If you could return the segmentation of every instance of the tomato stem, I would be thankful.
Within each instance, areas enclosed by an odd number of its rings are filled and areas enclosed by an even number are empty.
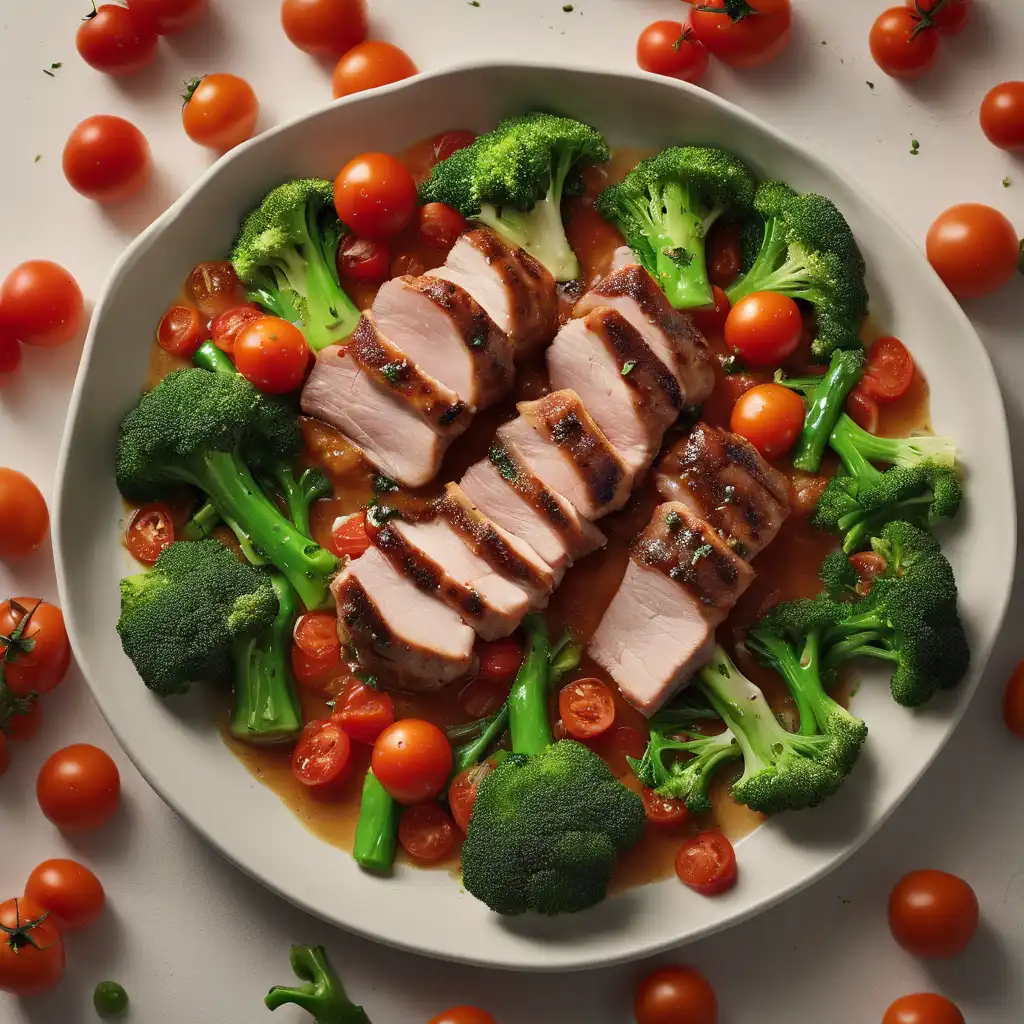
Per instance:
[[[47,910],[38,918],[26,921],[21,921],[21,912],[19,900],[14,898],[16,920],[13,929],[0,923],[0,932],[7,936],[5,942],[14,953],[19,952],[24,946],[30,946],[38,951],[42,952],[61,942],[60,936],[51,943],[45,946],[40,946],[35,940],[31,933],[45,921],[49,918],[51,912]]]
[[[183,107],[188,105],[205,76],[201,76],[187,81],[183,82],[186,91],[182,95]]]
[[[934,28],[936,24],[935,17],[951,0],[937,0],[937,3],[928,11],[923,10],[921,6],[921,0],[915,0],[915,7],[916,13],[913,15],[919,22],[910,36],[912,42],[920,32]]]
[[[674,52],[678,52],[682,44],[690,39],[693,35],[693,29],[688,25],[684,25],[678,38],[672,43],[672,49]]]
[[[722,6],[713,6],[709,4],[700,4],[693,9],[700,12],[724,15],[728,16],[734,24],[749,16],[761,15],[762,12],[755,8],[746,0],[723,0]]]
[[[16,698],[7,686],[5,669],[8,662],[13,662],[19,654],[28,654],[34,649],[36,642],[34,638],[23,636],[33,616],[43,602],[40,598],[30,611],[12,599],[10,603],[11,609],[22,616],[10,635],[0,634],[0,643],[5,647],[0,658],[0,730],[16,714],[27,714],[38,695],[33,692],[25,698]]]

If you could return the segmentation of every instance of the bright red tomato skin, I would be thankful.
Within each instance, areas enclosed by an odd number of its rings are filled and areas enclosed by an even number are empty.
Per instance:
[[[130,0],[129,7],[133,12],[150,23],[159,35],[170,35],[180,33],[198,24],[206,14],[208,7],[208,0]]]
[[[747,0],[752,11],[734,21],[726,12],[727,0],[707,0],[699,6],[713,10],[700,10],[695,4],[691,14],[691,24],[698,39],[711,55],[736,68],[747,69],[762,66],[775,58],[787,47],[791,33],[791,11],[790,0]]]
[[[137,510],[133,515],[126,530],[125,539],[126,546],[134,558],[141,563],[148,566],[154,565],[162,551],[175,541],[175,532],[172,514],[166,506],[160,503],[153,503]]]
[[[115,76],[130,76],[148,67],[156,56],[158,37],[151,25],[131,11],[116,4],[103,4],[97,8],[96,13],[81,24],[76,35],[76,46],[79,54],[88,65],[98,71]]]
[[[376,40],[368,40],[355,46],[340,58],[332,76],[332,91],[335,99],[387,85],[408,78],[418,73],[417,67],[405,52],[393,44]]]
[[[689,311],[695,325],[706,337],[713,337],[719,335],[723,330],[729,314],[731,307],[728,297],[722,288],[716,285],[712,288],[714,303],[712,308],[702,308]]]
[[[446,159],[455,152],[470,145],[477,137],[475,133],[463,130],[451,130],[437,135],[432,141],[432,147],[433,163],[438,163]]]
[[[718,1017],[717,996],[705,977],[693,968],[675,965],[667,965],[655,969],[641,980],[634,995],[634,1013],[637,1024],[716,1024]]]
[[[329,720],[318,720],[307,723],[292,754],[292,770],[295,777],[310,790],[324,796],[336,794],[350,778],[352,768],[350,739],[339,726]]]
[[[336,616],[332,613],[315,611],[306,613],[299,617],[294,627],[291,657],[292,668],[297,682],[301,685],[317,689],[336,675],[341,667],[341,647]]]
[[[368,16],[366,0],[284,0],[281,7],[282,26],[289,40],[298,48],[315,56],[324,57],[339,57],[366,39],[368,30]]]
[[[398,839],[403,848],[413,859],[425,863],[433,863],[446,857],[453,849],[458,839],[458,832],[454,823],[446,811],[436,802],[428,802],[407,808],[402,814],[399,824]]]
[[[444,733],[432,723],[416,719],[402,719],[383,731],[374,745],[371,766],[374,774],[393,799],[404,805],[411,805],[432,799],[446,787],[451,771],[453,757],[451,747]]]
[[[496,1020],[489,1012],[478,1007],[461,1005],[449,1009],[431,1018],[427,1024],[497,1024]]]
[[[311,356],[304,335],[296,326],[280,318],[265,316],[242,328],[235,339],[234,358],[238,372],[257,388],[267,394],[286,394],[299,388],[305,379]]]
[[[211,325],[211,335],[215,345],[227,354],[233,357],[235,342],[239,334],[245,328],[265,316],[263,310],[253,305],[244,305],[229,310],[216,316]]]
[[[737,868],[735,852],[731,842],[718,832],[705,832],[685,842],[678,851],[675,865],[677,874],[682,882],[702,895],[709,896],[720,895],[734,886],[737,880]]]
[[[901,79],[914,79],[925,73],[933,64],[939,49],[939,34],[935,28],[925,28],[919,31],[920,22],[907,7],[893,7],[879,15],[871,29],[869,43],[872,56],[879,68],[890,77]]]
[[[236,75],[220,73],[207,75],[189,85],[182,111],[183,129],[193,142],[221,153],[229,150],[250,138],[254,132],[259,112],[259,103],[254,91],[249,83]]]
[[[614,723],[616,714],[614,700],[608,687],[597,678],[585,678],[568,683],[559,691],[559,712],[565,728],[569,735],[578,739],[593,739],[607,731]]]
[[[33,698],[28,701],[28,706],[11,715],[4,724],[3,728],[8,738],[14,741],[23,742],[29,741],[37,735],[42,724],[42,712],[41,703],[38,698]]]
[[[445,250],[450,249],[467,227],[467,221],[459,211],[443,203],[435,202],[420,207],[418,213],[418,231],[421,237],[430,244]]]
[[[652,23],[643,30],[637,42],[636,57],[638,66],[645,71],[694,83],[698,82],[707,72],[709,61],[708,51],[696,37],[691,26],[677,21],[664,20]]]
[[[46,260],[30,260],[14,268],[7,276],[0,287],[0,310],[2,310],[4,331],[25,344],[36,347],[57,347],[70,341],[80,332],[84,318],[84,301],[80,287],[74,277],[60,265]]]
[[[379,691],[356,679],[348,683],[340,695],[336,698],[332,720],[341,726],[353,741],[372,746],[383,731],[395,722],[394,702],[387,693]]]
[[[4,322],[0,322],[0,384],[4,383],[3,378],[16,372],[21,363],[22,356],[21,347],[14,333]]]
[[[728,314],[724,329],[726,345],[742,359],[747,366],[754,368],[776,368],[794,353],[799,345],[803,327],[800,309],[792,298],[775,292],[755,292],[737,301]]]
[[[963,31],[971,16],[973,8],[973,0],[949,0],[933,15],[933,23],[941,35],[955,35]],[[905,0],[905,6],[917,12],[931,13],[938,5],[941,0]]]
[[[479,661],[478,678],[500,684],[510,684],[518,672],[523,660],[523,649],[520,643],[511,636],[500,640],[490,641],[477,641],[476,650]]]
[[[56,752],[42,765],[37,782],[37,796],[44,815],[61,830],[67,832],[83,832],[98,829],[110,820],[120,805],[120,779],[118,769],[107,753],[89,744],[75,744]]]
[[[60,858],[45,861],[37,866],[30,875],[26,884],[26,897],[36,904],[51,912],[63,930],[70,932],[81,930],[95,922],[101,914],[105,903],[105,894],[101,883],[94,873],[74,860]]]
[[[364,511],[356,514],[336,520],[332,529],[331,550],[338,557],[358,558],[372,545],[367,530],[366,516]]]
[[[844,408],[846,413],[860,426],[869,433],[877,434],[880,422],[880,411],[878,403],[867,391],[858,384],[847,397]]]
[[[197,265],[190,273],[187,283],[187,288],[200,312],[206,317],[216,317],[246,302],[245,288],[237,277],[232,264],[228,261],[207,261]]]
[[[680,825],[688,819],[689,813],[685,803],[681,800],[660,796],[653,790],[645,787],[642,794],[647,822],[660,828],[670,828]]]
[[[890,1005],[882,1020],[882,1024],[965,1024],[965,1020],[959,1009],[946,997],[933,993],[918,993],[899,998]]]
[[[13,937],[0,932],[0,990],[19,996],[35,995],[53,988],[62,978],[65,967],[65,951],[60,928],[51,915],[43,920],[46,910],[25,897],[0,903],[0,924],[9,929],[24,929],[16,943]],[[27,941],[27,936],[31,937],[32,943]]]
[[[334,199],[336,210],[342,222],[358,235],[369,238],[387,238],[400,232],[409,224],[416,210],[417,194],[415,182],[410,173],[397,159],[385,153],[367,153],[350,161],[338,174],[334,183]]]
[[[986,95],[980,108],[980,122],[985,135],[992,144],[1007,151],[1018,153],[1024,152],[1024,81],[1009,81],[993,87]]]
[[[965,950],[976,932],[979,920],[979,908],[976,895],[967,882],[957,876],[934,870],[913,871],[901,879],[890,893],[888,908],[890,928],[895,939],[904,949],[919,957],[944,959],[959,955]]]
[[[166,312],[157,329],[157,343],[166,351],[183,359],[190,359],[202,342],[201,324],[198,311],[192,307],[181,305],[175,305]]]
[[[960,299],[981,298],[995,292],[1009,281],[1017,271],[1020,263],[1020,242],[1012,223],[999,211],[985,204],[967,203],[952,207],[943,212],[930,227],[926,241],[926,253],[929,261],[953,295]]]
[[[910,387],[914,374],[914,361],[906,347],[896,337],[884,337],[878,339],[871,347],[867,364],[859,385],[866,393],[879,402],[890,402],[902,397]]]
[[[339,247],[337,258],[339,276],[368,284],[381,284],[391,276],[391,256],[386,242],[378,239],[366,239],[347,234]]]
[[[469,823],[479,788],[484,778],[494,769],[494,765],[488,760],[465,770],[455,777],[449,786],[448,795],[449,806],[456,824],[465,835],[468,831]]]
[[[51,692],[62,682],[70,666],[71,650],[61,609],[36,597],[13,597],[0,604],[0,635],[10,638],[18,627],[22,628],[21,638],[33,642],[31,651],[18,651],[4,663],[5,683],[15,698],[26,698],[34,693],[43,694]],[[8,652],[6,643],[0,645],[0,655],[6,656]]]
[[[143,133],[129,121],[113,115],[95,115],[77,125],[66,142],[62,156],[62,167],[68,183],[80,194],[99,203],[115,203],[131,198],[143,188],[150,175],[151,161],[149,145]]]
[[[774,461],[785,455],[792,447],[802,430],[805,413],[805,404],[798,394],[778,384],[768,383],[757,385],[742,394],[733,408],[730,423],[731,430],[748,439],[765,458]]]
[[[12,562],[27,558],[39,549],[46,537],[49,526],[49,515],[45,500],[38,488],[25,474],[10,468],[0,467],[0,561]]]

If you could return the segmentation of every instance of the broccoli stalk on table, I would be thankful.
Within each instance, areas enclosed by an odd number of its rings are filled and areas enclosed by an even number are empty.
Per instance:
[[[294,945],[290,952],[290,962],[297,977],[307,983],[298,987],[274,986],[265,997],[265,1005],[272,1011],[289,1004],[297,1005],[313,1017],[315,1024],[372,1024],[364,1009],[351,1002],[323,947],[315,947]]]
[[[674,308],[683,309],[713,305],[713,296],[706,265],[705,240],[708,229],[724,212],[741,216],[750,209],[756,185],[749,169],[733,154],[714,148],[690,146],[670,148],[640,163],[619,183],[606,188],[597,198],[596,209],[606,219],[617,225],[642,266],[658,281]]]
[[[582,181],[578,172],[586,165],[607,161],[609,150],[601,134],[579,121],[538,111],[502,120],[494,129],[436,165],[420,190],[421,203],[442,202],[460,211],[467,218],[486,225],[511,244],[522,247],[546,267],[559,282],[578,279],[582,268],[566,237],[561,212],[562,198],[579,192]]]

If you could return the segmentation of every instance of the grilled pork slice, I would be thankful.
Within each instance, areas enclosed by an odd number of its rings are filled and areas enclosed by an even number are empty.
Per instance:
[[[650,523],[635,542],[625,576],[591,640],[590,654],[616,681],[624,697],[648,717],[664,705],[706,659],[714,644],[714,632],[755,577],[749,565],[729,548],[717,532],[693,514],[683,502],[669,502],[657,507]]]
[[[428,275],[416,278],[406,276],[386,282],[379,289],[372,308],[378,330],[424,372],[442,383],[474,409],[483,409],[511,393],[514,376],[512,342],[465,289],[450,281]]]
[[[525,589],[493,570],[485,560],[473,552],[445,519],[436,517],[416,522],[392,519],[378,532],[375,543],[397,569],[420,589],[443,600],[483,639],[492,640],[509,635],[517,626],[529,609],[529,597]]]
[[[553,338],[558,326],[556,284],[550,272],[524,250],[512,247],[488,229],[482,228],[461,235],[452,249],[444,267],[432,272],[432,276],[450,281],[463,287],[511,340],[516,360],[528,357]]]
[[[450,607],[421,590],[395,567],[381,551],[373,547],[348,564],[331,585],[338,606],[339,634],[343,641],[356,647],[361,664],[369,668],[382,667],[396,674],[395,686],[420,693],[436,691],[468,672],[473,664],[474,633]]]
[[[682,408],[682,396],[678,381],[640,334],[619,311],[608,307],[597,307],[584,318],[571,320],[562,327],[546,355],[552,389],[574,389],[630,470],[639,476],[644,473],[659,450],[664,432],[677,418]]]
[[[584,406],[579,396],[573,390],[560,390],[533,401],[518,403],[519,416],[498,429],[498,438],[508,447],[515,448],[531,471],[548,488],[568,499],[584,518],[593,520],[622,507],[629,498],[633,474]]]
[[[710,394],[714,385],[712,365],[705,341],[688,316],[674,309],[656,282],[640,265],[634,262],[609,274],[581,298],[574,308],[574,316],[581,317],[602,306],[614,308],[625,317],[675,376],[681,390],[683,407],[699,406]]]
[[[698,516],[710,523],[727,541],[738,555],[749,560],[772,541],[790,512],[789,485],[786,477],[768,464],[747,440],[733,433],[700,422],[667,453],[659,465],[656,480],[658,491],[666,500],[683,502]]]

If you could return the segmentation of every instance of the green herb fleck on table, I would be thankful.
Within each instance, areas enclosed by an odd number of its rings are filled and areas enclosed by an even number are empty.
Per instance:
[[[575,7],[571,4],[565,4],[562,8],[563,12],[568,13],[572,13]]]
[[[918,155],[920,151],[920,142],[916,139],[911,138],[910,153],[912,155]]]
[[[1002,180],[1002,184],[1004,188],[1010,188],[1012,184],[1012,180],[1008,174]]]
[[[42,154],[36,154],[34,158],[34,163],[38,163],[40,162],[42,158]]]
[[[636,360],[630,360],[626,361],[621,370],[621,376],[628,376],[636,366]]]
[[[874,83],[870,81],[866,81],[867,86],[874,91],[875,85]]]
[[[468,0],[469,6],[478,8],[481,7],[480,0]]]
[[[102,1017],[109,1019],[122,1018],[128,1010],[129,998],[125,989],[119,983],[111,981],[103,981],[98,984],[94,990],[93,1001],[96,1012]]]

